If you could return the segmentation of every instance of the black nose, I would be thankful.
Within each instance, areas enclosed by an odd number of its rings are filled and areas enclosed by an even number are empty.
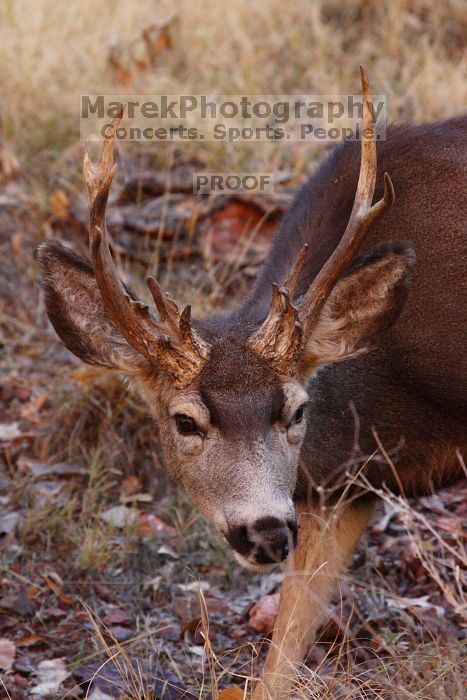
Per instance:
[[[230,529],[227,538],[231,546],[240,554],[260,564],[270,564],[284,561],[297,542],[297,526],[294,520],[283,521],[274,517],[263,517],[254,522],[252,526],[238,526]]]

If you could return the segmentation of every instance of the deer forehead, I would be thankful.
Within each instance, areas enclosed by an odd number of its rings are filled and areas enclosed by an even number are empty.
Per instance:
[[[173,417],[179,413],[191,416],[200,428],[207,431],[210,425],[217,428],[224,434],[240,437],[244,432],[257,432],[257,430],[266,429],[276,421],[287,421],[291,419],[296,410],[308,400],[308,393],[295,381],[287,381],[283,383],[251,389],[247,392],[241,392],[241,381],[234,392],[228,392],[223,388],[217,389],[212,387],[208,390],[181,392],[174,396],[168,406],[168,413]]]
[[[248,348],[241,333],[211,340],[211,349],[209,357],[193,389],[175,396],[169,408],[170,413],[187,413],[204,426],[210,423],[226,434],[240,429],[247,432],[271,426],[271,422],[285,418],[307,400],[308,395],[297,381],[282,377],[270,367],[264,359]]]

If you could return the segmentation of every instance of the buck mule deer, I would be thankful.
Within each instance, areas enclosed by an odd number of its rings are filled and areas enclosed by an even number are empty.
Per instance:
[[[147,308],[119,279],[109,248],[105,224],[106,202],[114,173],[112,140],[105,142],[99,163],[84,160],[84,177],[89,195],[91,263],[56,242],[44,243],[39,251],[48,316],[65,345],[83,361],[123,372],[143,396],[159,427],[166,468],[230,545],[241,565],[258,569],[289,559],[276,627],[261,681],[254,692],[255,698],[289,698],[294,665],[302,660],[323,611],[371,514],[378,489],[384,488],[410,496],[425,494],[462,476],[458,451],[466,443],[462,409],[465,401],[464,356],[466,173],[466,117],[430,125],[389,127],[387,140],[376,143],[370,110],[371,94],[363,69],[364,133],[374,133],[359,144],[350,141],[337,147],[302,189],[280,227],[250,299],[237,311],[192,321],[189,305],[182,312],[152,277],[147,280],[158,314]],[[351,466],[359,465],[358,484]],[[391,462],[380,457],[389,451]]]

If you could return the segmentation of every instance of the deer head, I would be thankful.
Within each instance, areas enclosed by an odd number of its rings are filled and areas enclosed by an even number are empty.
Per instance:
[[[105,225],[105,210],[113,173],[113,138],[105,142],[99,163],[93,164],[86,154],[84,161],[84,177],[89,196],[91,264],[53,241],[39,247],[47,312],[59,336],[70,350],[87,363],[104,366],[125,373],[141,393],[159,425],[165,465],[173,477],[184,485],[193,501],[227,539],[244,565],[260,567],[284,559],[297,538],[293,499],[301,447],[306,432],[307,412],[307,380],[320,364],[346,359],[366,350],[372,338],[397,316],[410,258],[403,247],[394,246],[364,256],[349,268],[371,223],[394,201],[394,190],[387,174],[383,199],[372,206],[376,175],[376,144],[370,108],[371,94],[363,68],[364,127],[359,181],[350,220],[341,241],[304,295],[297,297],[297,284],[309,251],[303,247],[282,288],[274,285],[268,315],[255,322],[240,313],[192,322],[189,305],[182,312],[152,277],[147,282],[157,310],[157,315],[122,284],[112,260]]]

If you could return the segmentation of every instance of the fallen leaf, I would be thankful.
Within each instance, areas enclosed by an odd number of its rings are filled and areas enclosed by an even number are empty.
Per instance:
[[[278,220],[284,209],[284,207],[264,196],[255,198],[241,195],[225,197],[221,196],[216,199],[213,209],[205,215],[200,227],[205,258],[217,261],[224,260],[232,255],[237,258],[243,241],[250,235],[248,249],[245,253],[248,260],[256,260],[264,258],[265,247],[269,246],[272,237],[277,227]],[[254,238],[250,238],[253,231],[255,232]]]
[[[104,624],[109,625],[116,625],[114,624],[123,625],[130,623],[130,618],[128,614],[124,609],[120,608],[113,608],[106,613],[102,619],[103,619]]]
[[[33,584],[30,584],[26,589],[26,594],[29,599],[33,601],[38,601],[41,591],[41,589],[37,586]]]
[[[5,514],[0,517],[0,535],[7,535],[12,533],[15,529],[17,525],[19,518],[19,512],[11,512]]]
[[[18,461],[18,466],[22,472],[26,473],[37,479],[43,479],[50,476],[59,477],[82,476],[87,475],[87,470],[78,465],[59,462],[59,463],[48,464],[36,460],[32,460],[22,456]]]
[[[193,635],[201,624],[201,619],[200,617],[196,617],[182,624],[182,631],[184,632],[188,632]]]
[[[0,441],[8,441],[13,440],[21,436],[21,431],[19,427],[19,422],[14,422],[12,423],[0,423]]]
[[[208,612],[210,616],[215,615],[224,616],[229,615],[232,611],[229,602],[229,600],[225,598],[223,599],[207,595],[205,598],[205,602]]]
[[[61,608],[57,607],[49,607],[42,613],[41,617],[48,620],[52,619],[53,620],[59,620],[67,616],[67,612]]]
[[[162,21],[152,24],[145,28],[136,36],[129,41],[122,41],[115,37],[110,46],[107,58],[108,62],[118,81],[126,85],[131,82],[134,74],[151,69],[159,62],[160,55],[173,46],[173,25],[177,15],[173,15]]]
[[[29,388],[18,385],[12,382],[7,381],[0,386],[0,399],[6,403],[10,403],[15,400],[17,400],[22,403],[28,400],[31,394],[31,390]]]
[[[179,559],[178,555],[173,548],[167,545],[163,544],[158,548],[157,552],[162,555],[166,555],[173,559]]]
[[[25,406],[22,409],[20,414],[22,419],[32,422],[38,423],[40,419],[39,415],[40,411],[48,398],[48,393],[45,392],[38,395],[33,399]]]
[[[21,688],[22,689],[26,688],[29,684],[29,680],[18,673],[9,676],[9,683],[10,681],[12,687],[16,689],[16,690]]]
[[[12,668],[15,657],[16,651],[16,647],[14,642],[5,638],[0,638],[0,669],[5,672],[9,672]]]
[[[273,630],[279,606],[279,593],[263,596],[257,603],[253,605],[249,613],[248,627],[262,633],[268,633]]]
[[[31,689],[31,695],[50,695],[57,692],[64,680],[70,675],[65,667],[65,661],[62,659],[46,659],[45,661],[41,661],[37,668],[37,676],[39,683]]]
[[[157,637],[169,641],[179,641],[181,636],[181,630],[179,626],[175,625],[168,625],[164,627],[157,630]]]
[[[26,651],[22,650],[21,654],[16,656],[15,660],[13,664],[13,671],[19,673],[24,676],[29,676],[36,673],[36,660],[35,655]]]
[[[49,695],[58,692],[60,686],[69,675],[66,669],[64,659],[58,657],[57,659],[45,660],[39,663],[37,669],[37,675],[39,683],[34,687],[30,691],[32,695]]]
[[[194,645],[187,647],[187,648],[189,652],[196,656],[203,657],[205,656],[205,650],[204,646],[198,645]]]
[[[170,541],[173,545],[179,538],[176,528],[175,528],[164,521],[160,518],[152,514],[144,514],[139,518],[138,525],[138,530],[141,535],[150,537],[151,536],[159,538],[164,541]]]
[[[425,609],[431,609],[435,610],[437,615],[442,618],[445,613],[444,608],[433,603],[429,600],[430,596],[428,595],[413,598],[394,596],[387,599],[388,604],[403,610],[418,607]]]
[[[160,22],[149,26],[142,31],[142,37],[146,46],[148,56],[152,65],[156,65],[159,55],[173,46],[172,27],[176,18],[175,14],[162,22]]]
[[[127,496],[137,493],[141,490],[141,484],[138,478],[134,475],[126,478],[122,481],[120,488],[122,495]]]
[[[69,606],[73,605],[74,601],[74,597],[72,595],[66,594],[62,592],[58,596],[60,601],[64,604]]]
[[[245,696],[244,692],[241,688],[237,686],[238,687],[233,687],[227,688],[220,690],[218,696],[218,700],[243,700]]]
[[[29,635],[20,638],[20,639],[16,640],[16,645],[18,648],[31,647],[43,643],[47,641],[45,637],[38,635],[33,634]]]
[[[87,696],[89,700],[114,700],[115,696],[113,695],[109,695],[105,693],[98,688],[97,687],[93,689],[93,691]]]
[[[21,231],[16,231],[11,237],[11,245],[12,249],[15,254],[19,254],[21,251],[24,235]]]
[[[121,503],[126,504],[141,502],[148,503],[153,501],[153,496],[148,493],[137,493],[126,496],[121,494],[120,499]]]
[[[20,172],[20,165],[16,154],[11,144],[4,141],[0,147],[0,176],[3,181],[14,177]]]
[[[63,588],[63,581],[59,575],[55,571],[50,571],[43,576],[46,581],[48,586],[56,596],[60,594]]]
[[[30,600],[24,592],[21,592],[16,595],[11,595],[0,598],[0,610],[5,610],[8,612],[16,614],[20,616],[27,616],[31,615],[35,612],[36,606],[34,602]]]
[[[68,220],[70,215],[69,208],[69,199],[67,193],[61,189],[57,189],[51,194],[50,199],[50,205],[51,211],[53,215],[56,219],[64,221]]]
[[[118,528],[123,528],[132,524],[135,523],[138,518],[138,513],[124,505],[117,505],[111,507],[99,515],[103,521],[112,526]]]
[[[235,628],[230,630],[229,634],[230,638],[234,639],[238,639],[244,637],[247,633],[248,632],[244,629],[240,628]]]
[[[447,532],[462,534],[463,530],[463,526],[459,519],[455,517],[444,516],[437,519],[437,523],[438,527]]]
[[[385,650],[386,646],[385,639],[381,636],[377,634],[373,635],[370,641],[370,647],[376,654],[380,654]]]
[[[210,641],[215,641],[217,637],[217,629],[212,623],[207,630],[203,629],[201,623],[195,630],[193,634],[193,640],[195,644],[201,644],[199,645],[205,644],[206,640],[206,634]]]
[[[188,592],[200,592],[198,591],[207,592],[210,588],[210,584],[206,581],[195,581],[185,584],[177,584],[181,591]]]
[[[173,598],[173,613],[185,623],[199,615],[199,601],[193,596],[177,596]]]
[[[130,628],[121,626],[120,625],[116,625],[109,628],[110,633],[112,641],[115,639],[118,642],[126,642],[134,636],[134,632]]]

